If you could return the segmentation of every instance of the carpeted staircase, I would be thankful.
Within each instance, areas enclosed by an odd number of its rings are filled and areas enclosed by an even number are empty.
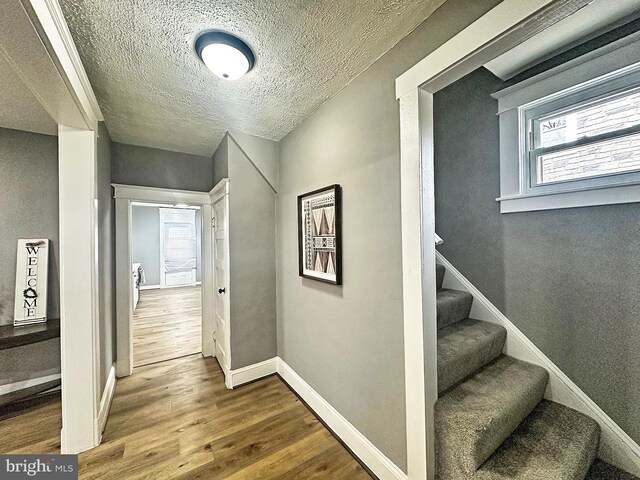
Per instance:
[[[469,479],[576,480],[609,478],[598,472],[609,467],[599,461],[590,472],[599,444],[600,428],[594,420],[574,410],[543,399],[549,376],[544,368],[509,357],[502,354],[506,339],[506,330],[500,325],[468,318],[473,300],[472,295],[466,292],[442,288],[445,271],[443,266],[437,265],[438,381],[439,399],[435,408],[437,476],[439,480],[458,480]]]

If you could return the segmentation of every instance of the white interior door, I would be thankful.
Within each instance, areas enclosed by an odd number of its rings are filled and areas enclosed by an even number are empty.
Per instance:
[[[230,346],[230,303],[229,280],[229,242],[228,195],[224,194],[213,203],[214,227],[213,243],[214,253],[215,316],[216,326],[214,336],[216,357],[224,369],[230,370],[231,357]]]

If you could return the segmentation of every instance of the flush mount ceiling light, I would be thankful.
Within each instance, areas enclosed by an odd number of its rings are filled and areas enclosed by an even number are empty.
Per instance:
[[[234,80],[241,77],[253,68],[255,61],[255,57],[250,47],[243,41],[237,37],[228,33],[219,31],[205,31],[198,36],[195,42],[195,49],[198,56],[208,68],[210,70],[219,77],[228,80]]]

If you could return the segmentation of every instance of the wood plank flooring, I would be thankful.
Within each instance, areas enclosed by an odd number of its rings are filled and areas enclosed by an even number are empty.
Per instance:
[[[141,291],[138,305],[133,314],[133,345],[134,367],[140,366],[201,352],[201,324],[202,320],[201,299],[201,286],[196,286],[174,288],[146,290]]]
[[[226,389],[222,372],[215,359],[196,355],[137,368],[131,376],[118,381],[114,400],[101,446],[79,455],[80,479],[157,480],[233,479],[238,480],[271,479],[307,479],[358,480],[372,478],[277,376],[272,376],[233,390]],[[59,451],[60,403],[54,402],[20,416],[0,421],[0,453],[54,453]]]

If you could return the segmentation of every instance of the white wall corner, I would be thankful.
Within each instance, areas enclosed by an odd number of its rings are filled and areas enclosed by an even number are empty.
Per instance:
[[[230,388],[234,388],[239,386],[259,379],[277,373],[277,357],[275,357],[261,362],[237,369],[225,372],[225,378],[228,379],[227,386]]]
[[[395,464],[355,427],[288,365],[285,361],[278,357],[276,360],[277,364],[277,373],[332,431],[358,458],[366,466],[381,480],[407,480],[407,474]]]
[[[233,389],[233,385],[232,378],[230,372],[230,370],[225,366],[224,361],[221,361],[217,354],[214,356],[220,367],[223,373],[225,380],[225,386],[229,389]]]
[[[105,387],[101,397],[99,412],[97,422],[97,430],[101,436],[104,431],[115,392],[116,382],[116,363],[114,362],[110,368]]]
[[[403,288],[403,316],[407,453],[407,466],[409,478],[418,480],[435,478],[435,462],[433,426],[433,404],[437,398],[436,375],[427,375],[426,367],[435,368],[435,349],[425,345],[425,337],[435,341],[432,335],[425,335],[425,327],[435,329],[435,316],[433,324],[425,325],[425,318],[432,319],[431,310],[435,311],[435,271],[429,281],[433,281],[433,291],[423,288],[423,266],[433,262],[433,243],[430,250],[424,249],[422,244],[423,234],[428,235],[423,229],[428,224],[433,231],[435,220],[433,214],[433,205],[424,203],[428,188],[422,188],[423,184],[429,185],[429,181],[433,182],[433,164],[426,170],[428,159],[422,160],[423,141],[421,127],[428,128],[421,116],[425,113],[419,90],[415,89],[400,98],[401,166],[401,224]],[[423,254],[431,256],[430,261]]]
[[[458,270],[439,252],[436,252],[437,261],[445,267],[446,271],[443,287],[465,291],[472,293],[474,300],[470,317],[501,325],[507,330],[507,340],[504,353],[517,359],[541,366],[549,372],[549,381],[545,395],[547,399],[574,409],[594,419],[601,426],[601,437],[598,455],[601,459],[634,475],[640,476],[640,447],[590,398],[539,349],[529,339]]]
[[[63,430],[61,437],[62,453],[77,453],[97,446],[100,434],[95,427],[100,397],[98,393],[99,333],[97,312],[99,303],[98,277],[97,233],[98,229],[96,193],[97,138],[94,131],[61,126],[58,139],[59,163],[60,261],[61,368],[62,386],[62,414]],[[89,287],[90,295],[78,296],[77,291],[86,291]]]

